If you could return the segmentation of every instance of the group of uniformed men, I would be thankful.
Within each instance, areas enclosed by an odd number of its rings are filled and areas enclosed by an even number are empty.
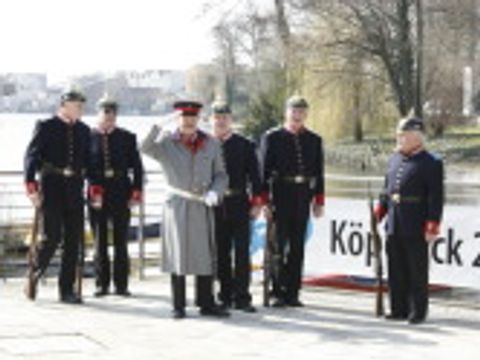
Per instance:
[[[139,147],[142,152],[159,162],[165,175],[165,190],[168,195],[163,208],[162,231],[162,269],[171,275],[174,319],[186,317],[186,275],[194,275],[196,283],[196,304],[204,316],[227,317],[231,308],[251,313],[255,312],[250,291],[250,220],[262,214],[277,225],[276,242],[278,251],[273,278],[274,307],[303,307],[300,297],[307,225],[310,214],[317,218],[323,216],[325,197],[323,139],[305,126],[309,105],[303,97],[293,96],[286,102],[284,124],[263,134],[258,153],[253,142],[233,131],[231,105],[218,101],[211,106],[212,135],[200,130],[198,124],[202,104],[195,101],[177,101],[173,106],[179,117],[175,130],[163,129],[161,125],[154,125]],[[99,125],[93,130],[80,121],[85,98],[79,91],[68,91],[62,95],[58,113],[49,119],[38,122],[25,156],[25,177],[28,196],[43,215],[43,235],[33,262],[34,286],[27,288],[27,297],[35,299],[37,281],[45,271],[57,247],[62,244],[62,259],[59,280],[60,301],[67,303],[81,303],[81,298],[74,290],[75,268],[84,234],[84,180],[89,182],[87,199],[90,223],[95,239],[96,296],[108,296],[112,277],[116,295],[129,296],[128,279],[129,262],[127,241],[131,207],[143,200],[143,169],[135,134],[116,126],[118,104],[108,97],[99,101]],[[438,236],[443,204],[443,163],[424,149],[424,123],[415,117],[400,121],[397,131],[398,147],[391,158],[383,192],[375,212],[379,221],[388,213],[387,223],[391,314],[387,318],[395,320],[407,319],[414,324],[426,319],[428,301],[428,243]],[[112,272],[108,249],[109,228],[113,236],[114,259]],[[214,292],[214,278],[219,280],[218,298]]]

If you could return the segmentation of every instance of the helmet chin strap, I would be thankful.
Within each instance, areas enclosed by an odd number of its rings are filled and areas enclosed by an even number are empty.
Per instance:
[[[214,127],[214,133],[215,137],[219,139],[223,139],[227,137],[231,134],[232,130],[230,127],[226,126],[226,127],[220,129],[216,127]]]
[[[77,119],[72,118],[67,112],[61,109],[58,111],[58,115],[65,121],[70,124],[73,124]]]
[[[416,146],[412,148],[407,151],[403,151],[402,149],[399,149],[399,152],[406,156],[411,156],[423,150],[424,149],[424,145],[421,143]]]

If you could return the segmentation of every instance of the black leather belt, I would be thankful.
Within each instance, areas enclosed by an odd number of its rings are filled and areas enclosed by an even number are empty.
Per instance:
[[[286,183],[297,184],[310,184],[313,180],[314,182],[315,178],[301,175],[296,175],[298,176],[288,176],[280,177],[280,180]]]
[[[58,167],[53,165],[49,163],[44,163],[42,166],[42,173],[47,174],[53,174],[62,176],[68,178],[77,177],[81,177],[85,176],[85,170],[83,169],[79,170],[73,169],[73,168],[69,166],[65,167]]]
[[[105,179],[122,178],[127,176],[127,173],[124,171],[117,170],[110,168],[104,169],[103,176]]]
[[[242,195],[246,192],[239,189],[227,189],[224,194],[224,197],[232,197]]]
[[[408,196],[402,195],[399,193],[391,193],[390,196],[391,201],[396,204],[405,203],[420,203],[422,200],[422,198],[417,196]]]

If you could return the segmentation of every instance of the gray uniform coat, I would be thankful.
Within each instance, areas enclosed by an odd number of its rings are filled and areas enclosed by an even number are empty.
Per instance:
[[[162,255],[162,268],[164,272],[180,275],[214,275],[216,266],[213,211],[200,201],[190,200],[171,191],[167,197],[163,210]],[[215,191],[221,198],[228,185],[228,178],[225,169],[220,143],[212,137],[202,133],[206,138],[199,150],[195,153],[189,150],[180,140],[176,133],[161,130],[158,126],[154,126],[143,142],[141,149],[143,153],[158,161],[162,166],[167,184],[170,187],[198,195],[202,195],[210,190]]]

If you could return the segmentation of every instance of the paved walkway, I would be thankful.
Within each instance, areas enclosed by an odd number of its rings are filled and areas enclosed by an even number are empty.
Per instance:
[[[323,289],[319,290],[306,289],[303,298],[308,307],[297,309],[260,309],[255,315],[233,312],[231,319],[219,320],[199,317],[195,308],[188,308],[188,318],[179,322],[170,318],[169,284],[165,276],[153,276],[142,282],[134,281],[131,286],[134,297],[126,299],[113,296],[102,299],[86,296],[84,306],[68,306],[56,302],[56,285],[53,279],[41,287],[38,302],[27,302],[22,295],[23,284],[16,279],[0,284],[0,360],[19,359],[51,360],[68,359],[163,359],[287,359],[291,360],[310,359],[409,359],[432,359],[467,360],[480,358],[480,309],[447,304],[444,300],[433,301],[429,323],[414,327],[401,323],[391,323],[373,317],[373,295]],[[85,280],[85,294],[91,294],[93,289],[92,280]],[[254,286],[255,300],[260,303],[260,286]]]

